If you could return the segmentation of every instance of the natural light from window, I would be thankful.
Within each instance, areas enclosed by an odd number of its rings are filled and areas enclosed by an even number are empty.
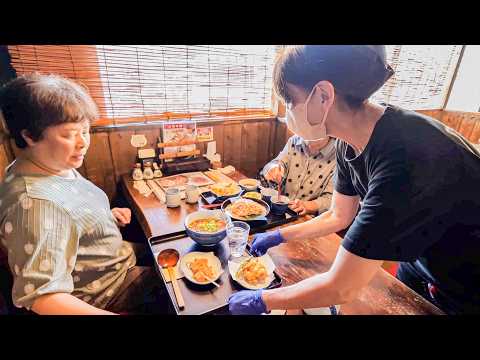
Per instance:
[[[480,111],[480,70],[479,66],[480,62],[480,45],[466,45],[463,56],[451,93],[446,109],[447,110],[474,112]]]
[[[275,50],[275,45],[197,45],[193,46],[175,45],[149,46],[145,45],[97,45],[97,54],[108,118],[116,118],[155,115],[164,113],[197,114],[206,114],[246,109],[270,110],[272,106],[272,73]]]

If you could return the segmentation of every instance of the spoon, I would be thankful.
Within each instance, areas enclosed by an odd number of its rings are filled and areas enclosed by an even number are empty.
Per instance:
[[[179,258],[179,252],[173,249],[166,249],[161,251],[157,258],[158,262],[163,268],[167,268],[173,288],[174,292],[177,302],[178,306],[180,309],[184,307],[184,300],[177,282],[176,277],[174,272],[174,268],[178,262]]]

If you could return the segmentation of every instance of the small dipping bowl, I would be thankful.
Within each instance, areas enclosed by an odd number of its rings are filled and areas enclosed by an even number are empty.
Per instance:
[[[254,179],[243,179],[238,182],[241,187],[247,191],[256,191],[260,183],[258,180]]]
[[[274,189],[270,188],[262,188],[261,190],[261,194],[263,198],[263,200],[267,202],[269,204],[271,204],[271,197],[276,196],[278,195],[278,191]]]
[[[286,196],[281,195],[281,196],[276,195],[271,197],[271,207],[272,213],[276,214],[277,215],[282,215],[287,211],[289,203],[289,198]]]

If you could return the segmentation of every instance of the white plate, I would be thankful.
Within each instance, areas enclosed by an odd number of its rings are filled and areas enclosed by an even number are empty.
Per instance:
[[[221,195],[213,190],[212,187],[212,185],[210,185],[210,190],[216,197],[223,198],[238,196],[241,192],[242,190],[239,185],[235,184],[231,187],[235,189],[235,192],[231,194],[225,195]]]
[[[230,209],[234,202],[239,201],[249,201],[256,202],[248,198],[239,198],[237,199],[232,199],[230,204],[225,207],[225,213],[230,217],[237,220],[246,221],[253,221],[265,218],[268,215],[269,211],[263,204],[257,202],[256,203],[260,205],[264,209],[262,213],[262,214],[259,215],[254,217],[247,217],[249,218],[237,216],[232,213]],[[265,203],[266,207],[267,206],[269,205]]]
[[[202,285],[206,285],[211,284],[211,281],[199,282],[193,278],[193,272],[188,268],[187,263],[192,261],[196,258],[206,258],[208,261],[208,265],[212,266],[214,274],[215,274],[212,280],[215,281],[218,279],[223,272],[219,258],[215,256],[213,252],[190,252],[183,256],[180,260],[180,265],[179,267],[181,271],[188,280],[196,284]]]
[[[239,262],[235,262],[231,261],[228,262],[228,266],[230,274],[235,281],[245,288],[253,290],[262,289],[267,287],[271,284],[274,279],[274,273],[275,266],[272,260],[268,254],[266,254],[257,258],[265,266],[267,270],[268,276],[263,283],[255,285],[250,284],[241,278],[237,278],[236,274],[241,264],[248,259],[245,259]]]

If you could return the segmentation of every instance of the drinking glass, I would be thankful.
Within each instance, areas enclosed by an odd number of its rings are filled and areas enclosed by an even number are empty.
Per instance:
[[[227,226],[227,234],[231,257],[235,258],[242,257],[244,253],[248,239],[249,232],[251,227],[245,222],[237,221],[232,221],[231,225]]]

